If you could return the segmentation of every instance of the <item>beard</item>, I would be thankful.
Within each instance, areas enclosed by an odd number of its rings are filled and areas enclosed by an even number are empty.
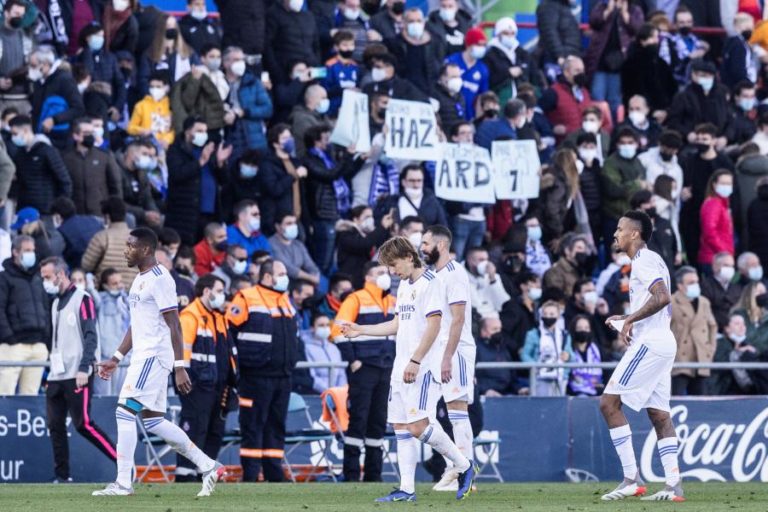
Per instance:
[[[438,250],[435,246],[431,252],[425,253],[424,254],[424,260],[428,265],[432,266],[436,264],[439,259],[440,255]]]

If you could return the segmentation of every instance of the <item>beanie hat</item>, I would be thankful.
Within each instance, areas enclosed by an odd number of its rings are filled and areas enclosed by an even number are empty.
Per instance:
[[[477,27],[473,27],[468,30],[465,36],[465,47],[469,48],[468,47],[482,43],[487,43],[487,38],[482,28]]]

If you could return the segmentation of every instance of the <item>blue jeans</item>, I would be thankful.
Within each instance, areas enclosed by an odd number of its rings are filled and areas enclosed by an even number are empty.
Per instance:
[[[453,250],[455,251],[457,260],[463,261],[466,248],[471,247],[481,246],[486,229],[486,225],[485,221],[472,221],[455,216],[450,219],[453,241]]]
[[[335,221],[313,220],[312,222],[313,230],[311,247],[312,257],[319,268],[322,274],[327,276],[332,268],[335,245]]]
[[[618,106],[622,103],[621,77],[619,73],[611,73],[599,71],[594,74],[591,90],[592,99],[596,101],[607,101],[610,107],[613,119],[616,120],[616,113]]]

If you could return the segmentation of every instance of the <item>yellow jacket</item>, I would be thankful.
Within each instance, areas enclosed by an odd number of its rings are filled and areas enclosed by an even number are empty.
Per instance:
[[[166,143],[168,147],[174,142],[174,133],[172,124],[170,101],[167,95],[159,101],[155,101],[151,96],[148,95],[135,105],[127,130],[128,134],[133,136],[137,136],[141,135],[143,130],[150,130],[157,140]]]

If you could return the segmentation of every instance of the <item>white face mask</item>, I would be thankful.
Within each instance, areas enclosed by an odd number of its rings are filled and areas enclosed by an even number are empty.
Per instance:
[[[410,199],[413,201],[422,199],[423,194],[423,189],[421,188],[414,188],[406,187],[405,190],[405,195]]]
[[[360,16],[360,10],[358,9],[345,8],[344,11],[344,17],[349,20],[357,20]]]
[[[203,20],[208,17],[207,16],[208,14],[206,9],[194,9],[190,11],[190,16],[195,19],[199,20]]]
[[[730,281],[734,277],[735,273],[735,267],[731,266],[722,266],[719,272],[719,276],[722,280],[726,281]]]
[[[160,101],[165,97],[166,93],[166,91],[164,87],[150,87],[149,89],[149,93],[152,98],[156,101]]]
[[[233,75],[238,77],[242,77],[246,70],[246,64],[244,60],[239,60],[231,64],[230,69]]]
[[[36,68],[30,67],[28,70],[28,77],[30,81],[35,82],[40,80],[43,78],[43,74],[40,68]]]
[[[598,122],[596,121],[583,121],[582,124],[582,128],[585,132],[592,133],[597,133],[599,130],[600,126]]]
[[[580,175],[583,173],[584,167],[584,163],[580,160],[576,160],[575,165],[576,165],[578,174]]]
[[[274,284],[273,288],[277,291],[284,292],[288,289],[290,281],[288,275],[283,275],[276,278]]]
[[[448,80],[446,85],[447,89],[453,93],[457,93],[461,91],[463,85],[463,81],[461,77],[453,77]]]
[[[439,15],[442,20],[446,22],[451,22],[456,19],[457,9],[455,8],[439,8]]]
[[[590,162],[597,157],[597,150],[594,148],[579,148],[578,151],[579,156],[582,160],[586,162]]]
[[[244,274],[247,268],[247,261],[237,261],[232,268],[233,272],[236,274],[240,275]]]
[[[59,290],[58,286],[52,281],[48,280],[44,280],[43,283],[44,290],[50,295],[54,295],[58,294]]]
[[[252,232],[258,232],[260,229],[260,217],[251,217],[249,221],[249,228],[250,228]]]
[[[298,236],[298,226],[297,224],[294,224],[287,226],[284,231],[284,235],[283,236],[288,240],[295,240]]]
[[[378,276],[376,280],[376,286],[385,292],[391,288],[391,278],[389,274],[383,274]]]
[[[619,144],[618,147],[618,152],[621,157],[625,159],[631,159],[635,157],[637,149],[637,146],[633,144]]]
[[[75,283],[75,288],[80,291],[85,291],[86,287],[84,283],[77,283],[76,285]]]
[[[373,232],[375,229],[375,222],[373,217],[367,217],[362,223],[361,230],[367,233]]]
[[[315,334],[317,338],[323,340],[327,340],[330,336],[331,332],[331,328],[328,326],[323,326],[315,328]]]
[[[488,260],[484,260],[486,261],[481,261],[476,267],[478,275],[482,276],[486,275],[489,262]]]
[[[93,130],[93,134],[95,138],[95,139],[99,140],[103,139],[104,133],[104,128],[102,127],[94,127]]]
[[[196,132],[193,134],[193,138],[192,142],[194,146],[200,147],[204,146],[207,142],[208,140],[208,136],[207,132]]]
[[[528,291],[528,297],[533,301],[538,301],[542,296],[543,292],[542,288],[529,288]]]
[[[647,117],[645,113],[638,111],[631,111],[628,115],[631,122],[636,126],[641,125],[646,123]]]
[[[209,302],[211,309],[220,309],[224,305],[225,299],[225,295],[222,293],[217,294],[211,293],[209,300]]]
[[[118,11],[116,12],[121,12],[129,8],[130,4],[129,0],[113,0],[112,2],[113,10]]]
[[[289,0],[289,9],[294,12],[300,12],[303,6],[304,2],[304,0]]]
[[[407,25],[407,31],[409,36],[415,39],[421,39],[424,33],[425,27],[424,23],[420,22],[412,22]]]
[[[583,299],[585,304],[590,305],[592,305],[597,304],[599,297],[596,291],[588,291],[583,294]]]
[[[473,58],[477,59],[481,59],[485,57],[486,53],[487,50],[485,46],[477,45],[473,45],[470,51],[470,52]]]
[[[386,80],[387,76],[386,75],[386,71],[382,68],[373,68],[371,71],[371,79],[375,82],[380,82]]]
[[[418,250],[420,247],[422,240],[422,236],[423,236],[421,232],[414,232],[409,235],[408,238],[412,246]]]
[[[733,191],[733,186],[731,185],[719,184],[715,186],[715,191],[720,197],[727,198],[731,196]]]
[[[503,46],[510,50],[515,50],[519,45],[519,41],[515,36],[505,35],[501,35],[499,39]]]

